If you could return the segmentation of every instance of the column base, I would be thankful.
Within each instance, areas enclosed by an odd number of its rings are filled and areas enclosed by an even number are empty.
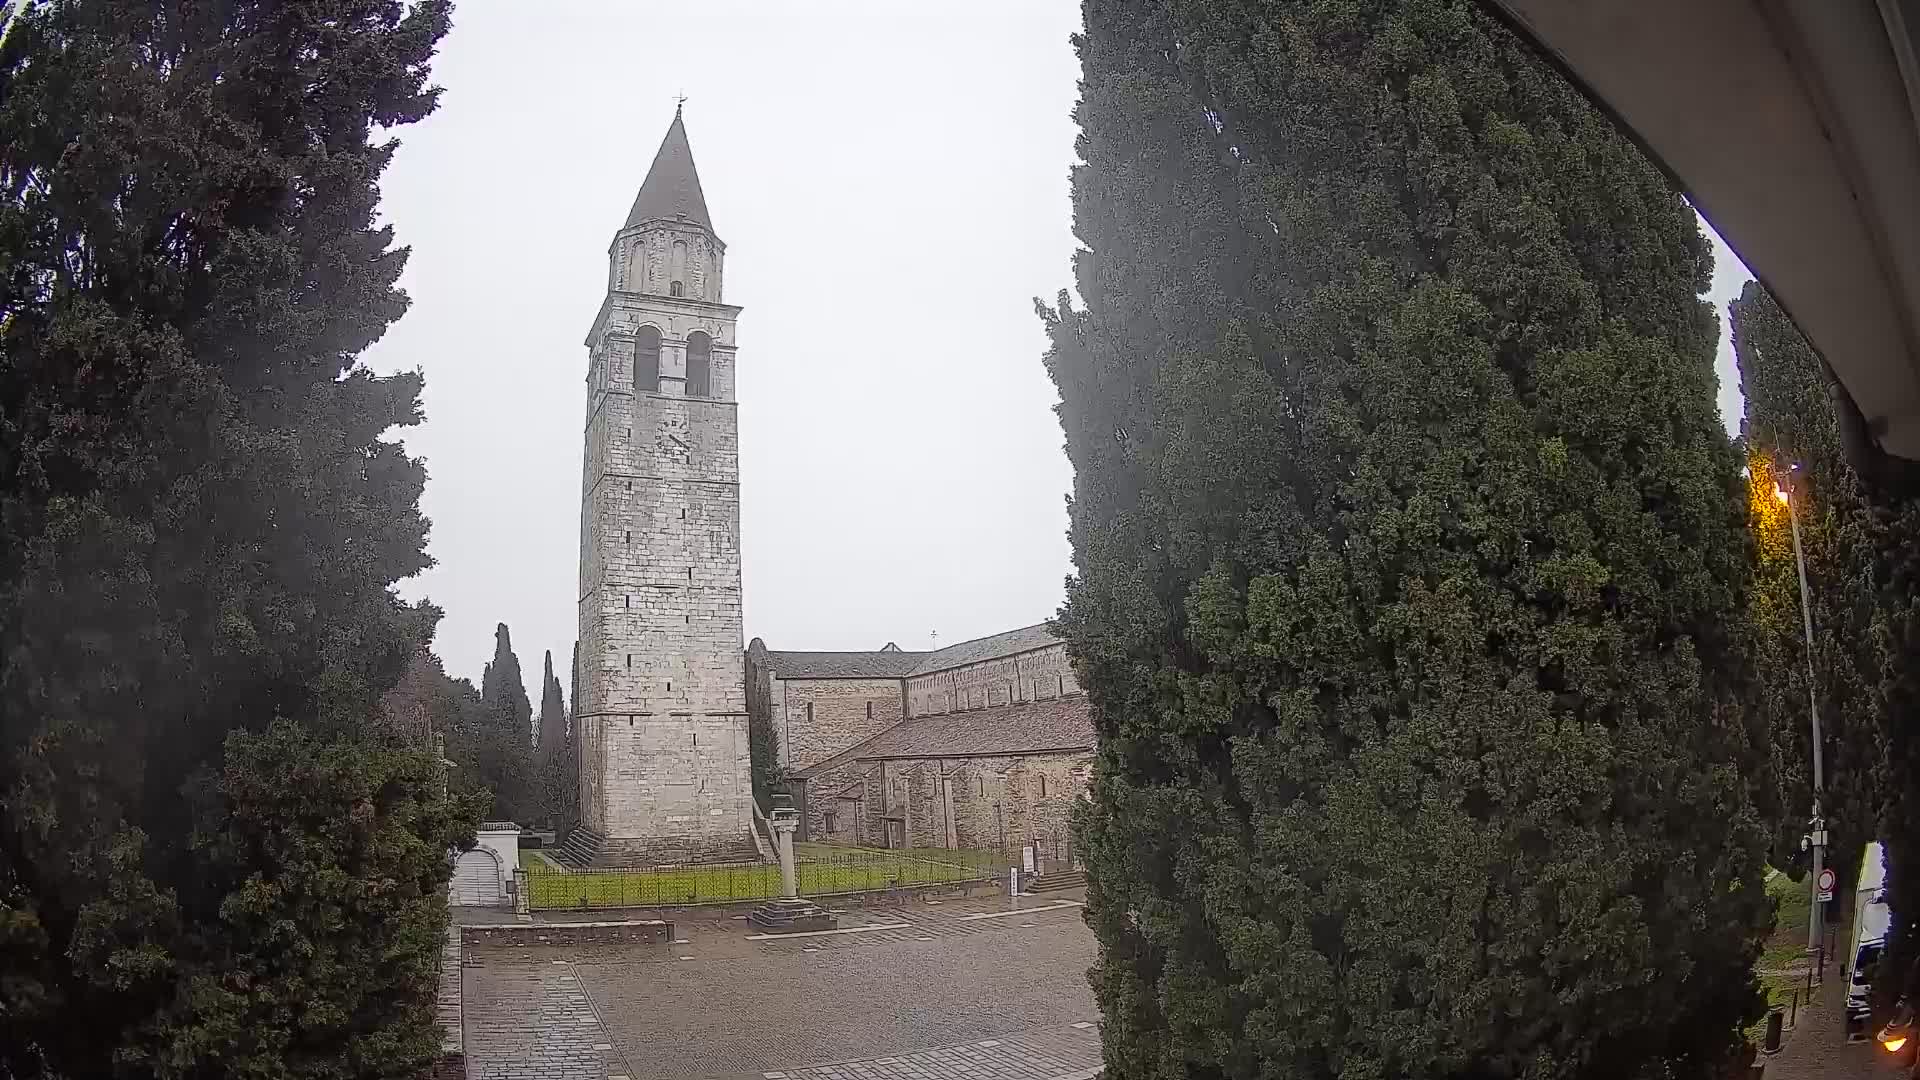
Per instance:
[[[795,933],[837,929],[837,917],[806,898],[781,898],[769,901],[749,914],[748,919],[751,925],[765,933],[776,934]]]

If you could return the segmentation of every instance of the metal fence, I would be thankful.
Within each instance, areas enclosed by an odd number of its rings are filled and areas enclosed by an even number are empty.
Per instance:
[[[582,909],[661,906],[732,902],[775,898],[782,892],[779,866],[757,862],[720,865],[569,870],[528,866],[525,878],[528,903],[534,909]],[[828,853],[812,852],[795,857],[799,894],[814,897],[983,881],[995,879],[999,869],[988,853],[936,851],[871,851],[854,849]]]

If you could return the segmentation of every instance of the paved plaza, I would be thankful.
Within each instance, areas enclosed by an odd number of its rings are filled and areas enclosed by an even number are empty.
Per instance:
[[[1764,1080],[1895,1080],[1901,1076],[1899,1068],[1869,1040],[1847,1043],[1841,1011],[1844,986],[1842,979],[1831,973],[1818,990],[1815,1008],[1800,1011],[1795,1028],[1786,1034],[1781,1052],[1771,1059],[1765,1059]]]
[[[781,938],[758,936],[740,917],[706,916],[680,924],[678,939],[666,946],[468,946],[463,975],[466,1050],[471,1080],[925,1080],[1088,1080],[1100,1071],[1097,1014],[1085,976],[1096,950],[1072,899],[992,898],[845,912],[839,932]]]

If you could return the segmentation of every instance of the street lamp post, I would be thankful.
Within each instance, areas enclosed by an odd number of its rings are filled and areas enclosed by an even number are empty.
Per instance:
[[[1798,576],[1805,639],[1812,749],[1812,809],[1808,835],[1811,863],[1809,886],[1812,891],[1809,916],[1808,952],[1815,955],[1819,950],[1822,905],[1819,894],[1819,884],[1827,838],[1820,803],[1824,785],[1821,730],[1817,704],[1817,689],[1815,684],[1814,645],[1809,589],[1796,505],[1787,489],[1776,483],[1775,496],[1787,507]]]

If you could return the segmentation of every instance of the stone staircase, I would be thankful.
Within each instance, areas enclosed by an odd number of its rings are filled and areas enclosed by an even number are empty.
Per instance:
[[[1086,882],[1085,871],[1078,869],[1054,869],[1030,878],[1024,886],[1024,892],[1028,894],[1036,894],[1060,891],[1084,887]]]
[[[599,860],[607,839],[599,832],[579,825],[570,831],[565,841],[551,853],[560,864],[573,868],[581,869],[593,866]]]

